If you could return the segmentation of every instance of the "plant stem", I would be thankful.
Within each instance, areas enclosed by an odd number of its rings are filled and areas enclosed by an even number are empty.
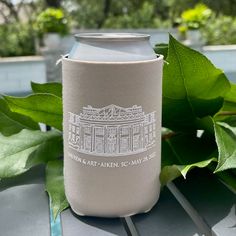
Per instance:
[[[221,112],[220,112],[216,115],[225,116],[232,115],[236,115],[236,111],[223,111]]]
[[[162,140],[167,140],[176,135],[176,133],[174,132],[170,132],[166,134],[163,134],[162,136]]]

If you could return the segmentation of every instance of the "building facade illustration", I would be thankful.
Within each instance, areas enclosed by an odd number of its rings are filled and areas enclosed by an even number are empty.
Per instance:
[[[83,107],[81,114],[75,114],[69,111],[69,132],[68,137],[69,147],[80,152],[92,155],[112,156],[127,155],[142,152],[147,150],[155,145],[156,131],[155,111],[147,114],[144,113],[141,106],[135,105],[126,109],[112,104],[101,108],[94,108],[91,106]]]

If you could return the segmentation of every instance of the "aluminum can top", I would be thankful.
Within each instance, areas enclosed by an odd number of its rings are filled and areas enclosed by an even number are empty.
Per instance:
[[[84,33],[82,34],[76,34],[75,37],[76,40],[74,45],[68,56],[68,58],[76,60],[87,61],[110,62],[116,62],[139,61],[143,61],[155,59],[156,55],[149,41],[150,35],[145,34],[127,33]]]

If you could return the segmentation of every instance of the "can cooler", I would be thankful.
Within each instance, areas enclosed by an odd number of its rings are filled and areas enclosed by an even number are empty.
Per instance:
[[[65,56],[62,60],[63,84],[63,124],[64,146],[64,176],[66,196],[73,211],[79,215],[107,217],[123,217],[149,211],[155,204],[159,198],[160,186],[159,178],[161,163],[161,111],[162,89],[162,76],[163,56],[151,60],[137,61],[114,62],[86,61],[71,59]]]

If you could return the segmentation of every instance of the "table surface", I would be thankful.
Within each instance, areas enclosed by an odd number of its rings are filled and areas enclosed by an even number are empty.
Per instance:
[[[69,236],[80,235],[99,236],[130,235],[134,236],[138,235],[153,236],[151,235],[172,236],[198,236],[196,235],[232,236],[236,236],[236,211],[235,207],[236,199],[236,194],[234,193],[216,178],[205,171],[200,170],[194,171],[188,176],[187,180],[179,179],[163,188],[160,199],[156,205],[149,213],[136,215],[131,217],[110,219],[91,217],[82,217],[74,215],[70,209],[65,210],[54,222],[51,218],[47,195],[45,191],[44,182],[44,169],[41,167],[36,167],[17,178],[2,180],[0,184],[0,235],[9,236]]]

